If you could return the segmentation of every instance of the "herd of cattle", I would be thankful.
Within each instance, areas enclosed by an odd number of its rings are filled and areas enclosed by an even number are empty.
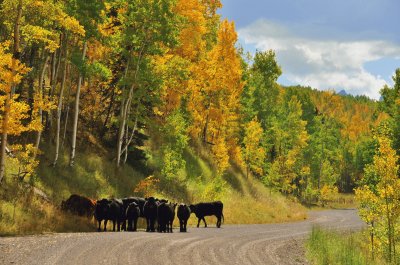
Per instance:
[[[106,229],[108,220],[113,223],[113,231],[137,231],[137,224],[138,218],[144,218],[146,221],[146,232],[172,232],[173,223],[175,218],[175,212],[177,207],[177,215],[180,225],[180,232],[187,232],[187,222],[191,213],[194,213],[198,219],[198,228],[202,219],[207,228],[205,216],[217,216],[217,227],[221,227],[221,222],[223,218],[223,205],[222,201],[208,202],[188,205],[184,204],[171,203],[164,199],[159,199],[152,197],[145,198],[135,197],[131,197],[120,199],[103,199],[95,201],[83,196],[73,194],[66,201],[62,201],[61,208],[63,211],[70,212],[77,215],[90,217],[94,216],[98,223],[98,231],[101,231],[101,223],[104,222],[104,232]]]

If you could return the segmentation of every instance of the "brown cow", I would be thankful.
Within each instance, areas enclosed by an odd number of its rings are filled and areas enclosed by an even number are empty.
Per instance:
[[[72,194],[66,201],[62,201],[61,206],[61,210],[72,213],[73,214],[81,216],[85,216],[89,217],[93,216],[94,211],[96,202],[93,200],[89,198],[80,195]]]

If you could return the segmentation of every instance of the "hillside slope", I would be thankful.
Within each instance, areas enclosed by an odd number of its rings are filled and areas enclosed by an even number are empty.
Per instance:
[[[157,155],[144,162],[139,162],[135,165],[129,164],[117,169],[114,162],[110,157],[106,149],[93,144],[86,144],[84,149],[80,149],[74,167],[68,167],[68,153],[62,153],[59,164],[53,168],[51,164],[52,146],[46,146],[42,156],[35,180],[34,186],[45,194],[49,201],[40,196],[27,187],[16,201],[11,200],[12,194],[7,194],[7,190],[2,191],[2,197],[11,199],[0,200],[0,234],[18,234],[50,232],[79,231],[95,231],[93,221],[64,214],[58,208],[59,204],[72,194],[79,194],[96,199],[102,198],[150,195],[169,199],[176,202],[192,203],[219,199],[224,202],[224,208],[225,224],[235,224],[270,223],[306,219],[306,209],[291,199],[269,190],[259,181],[251,177],[246,178],[240,169],[232,167],[228,169],[222,180],[216,183],[213,177],[216,173],[214,168],[208,162],[190,148],[185,150],[186,171],[178,173],[177,178],[172,181],[161,180],[145,190],[135,192],[135,187],[151,173],[157,174]],[[191,225],[197,223],[193,215],[190,220]],[[212,224],[216,221],[211,217],[206,220]],[[144,148],[150,148],[147,144]]]

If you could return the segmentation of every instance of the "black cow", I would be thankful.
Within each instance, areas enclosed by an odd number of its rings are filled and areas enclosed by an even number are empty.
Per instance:
[[[148,199],[147,197],[143,207],[143,214],[146,219],[147,229],[146,227],[146,232],[155,232],[155,224],[157,217],[157,213],[158,201],[153,197],[149,197]]]
[[[158,227],[159,227],[158,231],[161,232],[168,232],[172,233],[173,222],[175,217],[175,209],[177,205],[176,203],[171,203],[161,202],[158,207],[157,211],[158,219]]]
[[[140,211],[140,217],[143,217],[144,219],[144,205],[146,201],[145,198],[135,197],[136,199],[136,203],[138,204]]]
[[[133,202],[134,202],[139,206],[140,212],[140,217],[144,217],[143,212],[143,207],[146,201],[145,198],[135,197],[127,197],[129,198],[124,198],[122,199],[123,203],[125,209],[127,209],[128,205]]]
[[[107,199],[97,200],[94,215],[95,218],[98,222],[98,229],[99,233],[101,230],[101,223],[104,219],[104,231],[106,231],[107,222],[108,222],[109,213],[109,209],[111,201]]]
[[[113,222],[113,230],[114,232],[117,224],[117,230],[120,231],[120,227],[121,223],[125,218],[125,214],[123,211],[123,204],[122,200],[116,199],[103,199],[97,201],[94,215],[96,219],[98,222],[98,231],[101,231],[101,221],[105,220],[104,221],[104,231],[106,231],[106,227],[109,220]]]
[[[178,207],[177,211],[177,215],[180,223],[180,232],[187,232],[187,222],[190,216],[190,214],[191,212],[189,207],[185,204],[180,204]]]
[[[133,202],[129,204],[126,210],[126,216],[128,223],[128,231],[137,231],[137,221],[140,215],[140,210],[139,205],[135,202]],[[133,223],[133,228],[132,226]]]
[[[224,218],[223,213],[223,203],[220,201],[216,201],[214,202],[204,203],[200,203],[192,205],[189,206],[192,213],[194,213],[198,219],[198,222],[197,227],[199,227],[200,222],[202,219],[207,228],[207,224],[204,217],[206,216],[210,216],[215,215],[217,218],[217,227],[220,228],[221,224],[221,219]]]
[[[93,216],[94,211],[96,202],[89,198],[80,195],[72,194],[66,201],[62,201],[61,204],[61,210],[67,212],[81,216],[85,216],[89,217]]]
[[[144,219],[143,208],[146,200],[144,199],[146,198],[134,197],[128,197],[122,199],[124,211],[126,214],[126,211],[128,207],[128,205],[134,202],[138,205],[140,212],[140,213],[139,217],[143,217]],[[121,229],[124,230],[126,230],[126,218],[122,223]]]
[[[113,231],[115,231],[115,227],[117,223],[117,231],[120,231],[121,229],[121,225],[124,221],[125,223],[125,211],[123,205],[123,203],[121,199],[113,199],[111,200],[110,209],[110,219],[113,223]]]

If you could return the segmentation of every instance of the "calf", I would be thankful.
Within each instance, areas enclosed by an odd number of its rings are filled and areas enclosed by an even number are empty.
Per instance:
[[[177,211],[177,215],[180,223],[180,232],[187,232],[187,222],[190,216],[190,214],[191,212],[189,207],[185,204],[180,204],[178,207]]]
[[[199,227],[201,219],[202,220],[207,228],[207,224],[204,217],[207,216],[211,216],[213,215],[217,217],[217,227],[220,228],[221,224],[221,219],[224,218],[223,213],[223,203],[220,201],[214,201],[216,202],[200,203],[188,206],[193,214],[194,213],[198,219],[198,222],[197,227]]]
[[[172,233],[173,231],[172,226],[173,228],[173,223],[175,216],[175,209],[177,204],[175,203],[169,203],[164,202],[160,203],[157,210],[158,220],[159,232],[168,232]]]
[[[140,212],[140,216],[143,217],[143,207],[146,200],[144,198],[136,197],[127,197],[122,199],[123,203],[125,209],[127,209],[128,205],[133,202],[134,202],[138,205]]]
[[[143,217],[144,219],[143,208],[146,201],[145,198],[135,197],[128,197],[122,199],[124,212],[126,213],[126,211],[130,203],[134,202],[138,205],[140,213],[139,217]],[[126,221],[125,219],[122,223],[121,229],[124,230],[126,230]]]
[[[126,216],[128,223],[128,231],[137,231],[137,221],[140,215],[140,211],[139,206],[136,202],[131,202],[127,207],[126,212]],[[133,228],[132,226],[133,223]]]
[[[66,201],[62,201],[61,206],[61,210],[67,212],[81,216],[85,216],[90,217],[93,215],[95,207],[95,201],[94,201],[89,198],[82,196],[74,194],[73,193]]]

